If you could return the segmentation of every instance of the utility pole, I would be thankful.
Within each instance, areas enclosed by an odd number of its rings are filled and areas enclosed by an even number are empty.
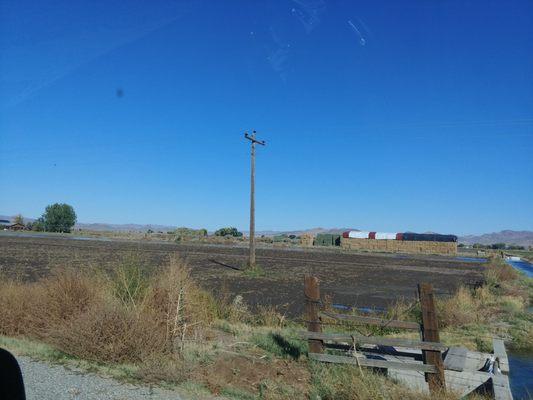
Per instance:
[[[244,135],[246,139],[250,140],[251,144],[251,181],[250,206],[250,210],[249,251],[249,268],[255,268],[255,144],[265,145],[265,141],[260,141],[256,139],[256,131],[254,130],[251,136],[246,131]]]

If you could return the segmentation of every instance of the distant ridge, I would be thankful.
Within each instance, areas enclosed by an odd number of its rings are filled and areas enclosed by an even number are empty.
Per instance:
[[[80,222],[75,225],[73,229],[78,229],[100,231],[127,232],[145,232],[150,229],[153,231],[160,231],[165,232],[174,230],[178,227],[174,226],[153,224],[121,224],[99,223],[84,223]],[[4,219],[12,221],[14,218],[14,216],[10,216],[0,215],[0,219]],[[35,221],[35,218],[28,218],[24,217],[24,222],[26,223]]]
[[[509,245],[533,246],[533,231],[525,231],[501,230],[503,231],[478,235],[467,235],[458,237],[458,242],[466,244],[472,244],[477,243],[484,244],[505,243]],[[75,224],[75,229],[101,231],[124,232],[145,232],[148,230],[165,232],[175,230],[178,226],[151,224],[136,224],[84,223],[79,223]],[[282,231],[270,230],[256,231],[256,235],[273,236],[282,234],[299,236],[303,234],[310,234],[315,235],[321,233],[339,234],[352,230],[357,231],[360,229],[352,228],[328,228],[316,227],[311,229]],[[0,219],[12,221],[15,216],[0,215]],[[25,222],[32,222],[36,218],[24,218]],[[242,231],[247,235],[248,231]]]
[[[523,231],[503,230],[503,231],[478,235],[468,235],[460,237],[458,239],[460,243],[469,244],[473,244],[477,243],[482,244],[504,243],[510,245],[533,246],[533,231]]]
[[[341,234],[344,232],[352,230],[355,231],[359,231],[359,229],[353,228],[329,228],[315,227],[317,228],[312,228],[304,230],[283,231],[279,232],[271,231],[275,235],[282,234],[299,236],[303,234],[309,234],[314,235],[319,234]]]

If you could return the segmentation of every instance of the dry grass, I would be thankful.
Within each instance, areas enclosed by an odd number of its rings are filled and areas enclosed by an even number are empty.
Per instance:
[[[154,276],[146,276],[129,260],[127,264],[123,265],[111,276],[90,275],[70,270],[59,271],[49,278],[30,284],[4,280],[0,286],[0,308],[5,311],[0,316],[0,333],[7,336],[24,336],[42,340],[69,354],[88,360],[106,362],[144,362],[163,355],[179,355],[186,340],[200,340],[205,326],[217,317],[216,303],[211,296],[196,286],[190,278],[188,268],[177,258],[172,258],[168,267]]]
[[[475,288],[460,287],[452,296],[437,298],[436,304],[439,323],[441,330],[441,339],[451,345],[462,345],[478,351],[492,351],[492,336],[504,337],[510,346],[518,350],[533,350],[533,319],[527,309],[533,297],[533,280],[525,277],[500,259],[494,258],[487,265],[485,273],[485,285]],[[420,314],[419,306],[408,311],[408,305],[404,302],[400,302],[389,309],[389,316],[404,315],[399,319],[412,320],[420,320]]]
[[[335,365],[330,365],[318,363],[313,363],[312,368],[312,373],[313,389],[310,398],[314,399],[331,400],[427,400],[454,400],[460,398],[460,396],[450,391],[443,393],[425,394],[411,390],[404,386],[396,384],[381,374],[366,369],[362,371],[351,366]]]
[[[357,368],[310,363],[309,370],[305,361],[305,343],[297,339],[296,328],[276,307],[259,307],[252,312],[240,296],[233,297],[224,289],[217,300],[196,285],[191,278],[189,268],[178,258],[172,258],[167,267],[155,272],[134,258],[129,257],[110,273],[88,273],[70,269],[59,270],[49,277],[34,283],[3,279],[0,283],[0,334],[13,337],[25,337],[45,343],[65,354],[81,359],[109,365],[133,365],[135,378],[150,382],[177,382],[196,377],[214,391],[226,395],[233,390],[244,390],[250,398],[281,399],[315,398],[348,400],[363,399],[422,399],[427,398],[366,370],[362,373]],[[530,287],[517,285],[512,271],[488,267],[489,285],[472,290],[461,288],[452,298],[438,300],[438,311],[444,336],[453,331],[457,338],[465,327],[480,326],[510,315],[521,315],[529,300]],[[416,320],[420,311],[410,303],[398,302],[389,312],[388,318]],[[532,338],[531,322],[524,321],[520,328],[526,341]],[[441,399],[457,398],[452,393]]]
[[[530,301],[531,291],[529,280],[523,277],[512,267],[500,260],[494,258],[487,266],[485,274],[486,285],[473,289],[463,287],[459,288],[455,295],[447,299],[440,299],[437,304],[439,323],[442,328],[459,328],[469,325],[487,325],[502,321],[513,322],[522,317]]]
[[[520,275],[518,271],[514,268],[502,260],[498,258],[492,258],[487,267],[485,273],[485,279],[488,285],[498,285],[504,282],[514,281],[519,279]]]
[[[3,311],[0,315],[0,333],[9,336],[25,335],[37,338],[46,338],[50,327],[60,325],[67,321],[73,316],[83,313],[89,309],[93,303],[103,300],[103,293],[101,283],[95,278],[90,279],[81,273],[68,269],[55,272],[50,278],[37,283],[23,283],[16,281],[3,279],[0,285],[0,306]]]

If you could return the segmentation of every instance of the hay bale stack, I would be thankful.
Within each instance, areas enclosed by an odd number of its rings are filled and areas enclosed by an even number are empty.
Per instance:
[[[313,247],[314,237],[312,234],[302,234],[300,237],[300,242],[301,246],[306,247]]]
[[[457,242],[451,242],[417,241],[387,240],[361,239],[353,238],[341,238],[341,245],[344,249],[351,250],[387,252],[395,252],[419,254],[429,254],[452,255],[457,255]]]

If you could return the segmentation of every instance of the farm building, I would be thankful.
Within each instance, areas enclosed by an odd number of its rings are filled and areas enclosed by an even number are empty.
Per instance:
[[[4,220],[0,219],[0,230],[9,230],[18,231],[26,229],[26,225],[17,222],[13,223],[12,223],[8,220]]]
[[[7,229],[15,231],[20,231],[26,229],[25,225],[20,223],[15,223],[8,226]]]
[[[350,250],[385,252],[412,253],[429,254],[457,255],[457,237],[453,235],[429,234],[420,234],[408,232],[404,233],[394,233],[359,231],[348,231],[341,235],[329,234],[318,234],[314,241],[314,246],[340,246],[345,249]]]

